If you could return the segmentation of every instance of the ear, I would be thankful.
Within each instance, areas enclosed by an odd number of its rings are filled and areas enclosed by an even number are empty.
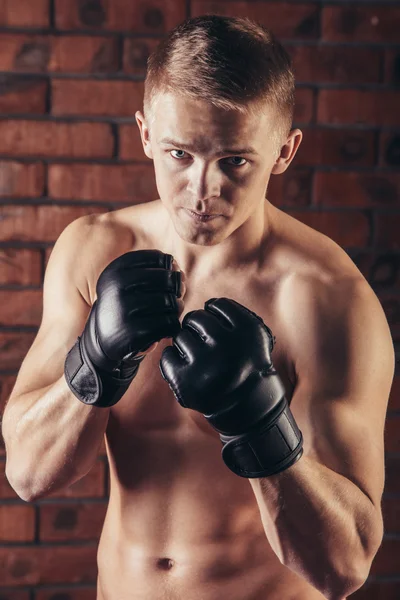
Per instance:
[[[135,114],[136,121],[138,125],[145,154],[148,158],[153,159],[153,155],[151,145],[148,127],[146,123],[145,118],[141,112],[137,111]]]
[[[289,135],[286,142],[281,148],[280,154],[275,163],[272,169],[271,174],[280,174],[286,171],[293,159],[298,149],[303,137],[302,131],[299,129],[292,129]]]

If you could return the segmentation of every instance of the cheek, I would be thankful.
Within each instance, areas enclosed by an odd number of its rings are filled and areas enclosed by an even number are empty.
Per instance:
[[[185,189],[186,184],[183,176],[163,161],[155,161],[154,166],[155,176],[158,190],[160,195],[167,201],[176,198],[180,191]]]

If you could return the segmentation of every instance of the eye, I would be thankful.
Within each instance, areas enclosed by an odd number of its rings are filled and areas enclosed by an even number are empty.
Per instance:
[[[244,163],[240,164],[235,163],[230,165],[236,167],[241,167],[245,165],[247,162],[247,160],[239,156],[235,156],[227,159],[228,160],[237,160],[244,161]]]
[[[170,153],[174,152],[186,154],[183,150],[171,150]],[[172,157],[178,160],[184,158],[183,156],[179,156],[177,157],[172,155]]]

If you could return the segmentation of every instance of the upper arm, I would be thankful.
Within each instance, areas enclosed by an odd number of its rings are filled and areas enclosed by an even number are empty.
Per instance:
[[[43,307],[41,324],[35,339],[21,365],[18,376],[7,406],[8,411],[14,397],[52,385],[63,373],[66,355],[82,331],[86,321],[90,308],[83,296],[82,289],[84,285],[84,279],[81,262],[87,242],[88,232],[90,228],[90,217],[85,216],[74,221],[65,228],[57,240],[50,256],[47,266],[43,284]]]
[[[394,374],[395,359],[391,334],[384,312],[378,299],[366,281],[359,279],[327,286],[318,283],[311,294],[305,291],[295,298],[297,319],[293,325],[296,362],[297,384],[292,398],[291,409],[299,426],[303,433],[305,454],[355,483],[379,511],[384,485],[384,428],[388,401]]]

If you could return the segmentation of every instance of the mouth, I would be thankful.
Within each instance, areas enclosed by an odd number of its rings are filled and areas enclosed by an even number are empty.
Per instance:
[[[189,209],[185,209],[188,215],[193,219],[200,222],[204,222],[212,220],[222,216],[223,215],[212,213],[198,213]]]

